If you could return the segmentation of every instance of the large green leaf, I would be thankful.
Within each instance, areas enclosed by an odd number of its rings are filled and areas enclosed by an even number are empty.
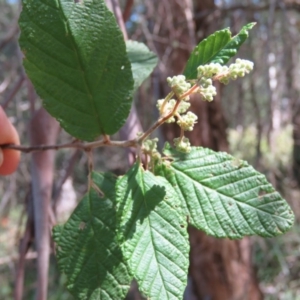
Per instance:
[[[103,0],[86,0],[76,3],[72,0],[24,0],[19,23],[21,29],[20,44],[24,57],[24,66],[39,95],[43,100],[44,105],[48,112],[58,119],[61,125],[68,133],[82,140],[92,140],[103,133],[112,134],[119,130],[125,122],[131,108],[133,81],[130,63],[127,57],[125,44],[122,34],[117,25],[113,15],[106,7]]]
[[[226,29],[216,32],[200,42],[195,48],[191,54],[183,73],[189,80],[197,78],[197,70],[198,66],[203,65],[214,62],[223,65],[227,63],[231,57],[235,55],[240,47],[247,38],[248,36],[248,32],[256,23],[250,23],[245,26],[242,29],[235,37],[231,37],[231,33],[229,29]]]
[[[134,80],[134,91],[142,84],[145,79],[149,77],[149,76],[157,64],[158,59],[156,55],[151,51],[148,48],[145,44],[134,41],[128,40],[126,44],[127,53],[130,61]]]
[[[101,197],[94,189],[90,190],[81,201],[78,206],[64,226],[56,226],[54,229],[54,238],[57,244],[57,256],[60,269],[67,275],[67,287],[77,299],[94,299],[109,300],[124,299],[128,291],[132,278],[129,274],[126,265],[123,261],[122,253],[117,241],[116,234],[115,188],[115,177],[108,174],[100,174],[94,173],[93,176],[94,183],[104,192],[105,196]]]
[[[247,162],[235,159],[226,153],[216,152],[209,149],[194,146],[189,154],[178,153],[167,146],[164,153],[171,158],[171,162],[157,167],[157,173],[166,177],[176,190],[183,203],[191,224],[197,228],[204,230],[207,234],[219,237],[241,238],[246,235],[258,235],[268,237],[272,237],[287,231],[293,225],[294,215],[286,202],[267,181],[265,176],[256,171]]]
[[[171,186],[164,178],[155,176],[148,171],[144,171],[137,163],[118,181],[117,188],[117,194],[118,210],[120,226],[119,232],[124,256],[133,275],[136,279],[139,285],[140,290],[150,299],[155,300],[182,299],[187,280],[189,246],[186,221],[181,212],[180,203],[174,190]]]

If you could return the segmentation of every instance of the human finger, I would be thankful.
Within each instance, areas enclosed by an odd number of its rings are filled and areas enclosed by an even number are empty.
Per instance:
[[[19,136],[14,126],[10,122],[2,108],[0,106],[0,146],[6,144],[20,144]],[[20,157],[20,152],[16,150],[10,149],[1,149],[2,159],[2,164],[0,164],[0,175],[8,175],[14,172],[17,168],[19,163]]]

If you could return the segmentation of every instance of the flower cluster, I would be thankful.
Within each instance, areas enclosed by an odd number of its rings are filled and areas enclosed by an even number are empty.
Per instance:
[[[179,97],[181,96],[191,88],[191,84],[187,82],[185,76],[183,75],[177,75],[179,76],[169,77],[168,76],[167,81],[172,90],[175,94],[175,95]],[[186,101],[190,100],[188,96],[187,98],[189,99],[184,99]]]
[[[214,96],[216,95],[216,88],[212,85],[212,80],[219,80],[221,83],[228,84],[230,79],[234,80],[239,77],[243,77],[253,69],[253,63],[247,60],[237,59],[235,63],[229,66],[223,66],[218,63],[211,63],[207,65],[199,66],[197,69],[197,75],[199,88],[199,92],[206,101],[212,101]]]
[[[143,142],[143,151],[144,153],[149,155],[153,158],[155,159],[159,159],[160,158],[160,154],[157,149],[158,138],[155,138],[151,139],[147,139],[147,140]]]
[[[237,58],[235,63],[230,65],[226,74],[225,75],[220,77],[219,81],[224,84],[228,84],[230,79],[234,80],[238,78],[239,77],[243,77],[251,71],[253,70],[253,62],[246,60],[238,59]]]
[[[190,112],[186,112],[188,113],[184,115],[179,117],[177,123],[184,131],[192,131],[196,122],[198,118],[195,114],[189,111]]]
[[[176,100],[174,99],[167,100],[165,99],[161,99],[157,101],[157,105],[156,105],[159,111],[161,116],[171,113],[173,111],[176,104]],[[190,105],[190,103],[189,102],[181,101],[177,109],[177,114],[183,114],[189,109]],[[176,121],[174,115],[173,116],[169,118],[166,122],[167,123],[173,123]]]
[[[195,114],[191,112],[186,112],[190,107],[190,102],[189,104],[190,96],[182,96],[190,90],[191,85],[186,79],[184,75],[178,75],[180,76],[168,77],[167,81],[172,90],[172,94],[176,96],[177,100],[166,97],[165,99],[161,99],[157,101],[157,107],[159,110],[161,116],[164,116],[174,112],[172,116],[165,123],[172,123],[176,122],[180,127],[182,131],[182,137],[174,139],[174,143],[178,151],[185,152],[190,152],[190,144],[188,139],[183,136],[183,131],[192,131],[196,122],[198,118]],[[174,108],[177,104],[177,109]]]
[[[146,139],[148,140],[144,141],[143,146],[144,151],[148,153],[157,151],[157,146],[158,138],[153,138],[155,139]]]
[[[197,69],[197,76],[199,79],[204,77],[205,78],[211,78],[218,74],[227,72],[228,68],[227,66],[223,66],[218,63],[209,63],[211,64],[203,65],[199,66]]]
[[[177,118],[177,123],[183,131],[192,131],[196,122],[198,118],[195,114],[189,111],[187,114],[185,114],[190,107],[191,106],[189,102],[190,97],[185,97],[176,101],[177,100],[173,99],[168,100],[167,98],[158,100],[156,105],[159,110],[161,116],[171,113],[174,109],[177,101],[181,101],[180,102],[177,109],[174,113],[174,115],[169,118],[165,123],[175,123]],[[170,77],[169,76],[167,80],[174,94],[179,98],[191,88],[191,84],[187,82],[184,75],[180,75],[178,76]]]
[[[212,84],[206,87],[201,86],[199,89],[199,93],[201,94],[204,99],[210,102],[212,101],[214,96],[216,96],[217,92],[215,86],[213,86]]]
[[[181,136],[174,139],[174,143],[177,150],[183,152],[189,152],[191,148],[189,141],[184,135],[184,131],[192,131],[198,118],[193,112],[187,112],[190,106],[189,99],[190,101],[190,94],[199,93],[205,101],[212,101],[214,96],[216,96],[217,92],[213,84],[213,81],[217,80],[222,83],[227,84],[231,78],[232,81],[239,77],[243,77],[253,69],[253,63],[247,60],[237,59],[236,62],[229,66],[223,66],[218,63],[211,63],[206,65],[202,65],[197,68],[197,79],[196,84],[192,87],[191,83],[186,81],[185,75],[180,75],[172,77],[168,77],[167,81],[172,90],[172,92],[164,99],[157,100],[157,107],[162,117],[171,114],[166,123],[172,123],[176,122],[181,128]],[[175,94],[175,99],[170,99],[174,96]]]

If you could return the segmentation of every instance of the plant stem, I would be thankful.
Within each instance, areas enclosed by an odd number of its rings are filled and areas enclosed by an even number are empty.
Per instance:
[[[80,142],[74,142],[52,145],[47,145],[27,146],[23,146],[19,145],[9,144],[0,145],[1,149],[12,149],[27,153],[41,151],[52,150],[56,150],[68,148],[73,148],[80,149],[86,151],[88,151],[95,148],[104,147],[120,147],[124,148],[131,147],[137,147],[137,145],[136,140],[120,141],[112,141],[108,140],[104,139],[106,140],[101,140],[93,142],[88,143]]]
[[[149,135],[176,113],[181,101],[185,98],[193,93],[198,89],[198,85],[195,84],[185,93],[180,96],[177,100],[175,105],[172,111],[165,116],[160,118],[145,132],[138,138],[125,141],[111,141],[108,135],[104,135],[102,140],[87,143],[78,141],[76,140],[72,142],[60,144],[52,145],[23,146],[22,145],[6,144],[0,145],[0,148],[5,149],[11,149],[20,151],[26,153],[41,151],[52,150],[56,150],[69,148],[73,148],[80,149],[84,151],[89,151],[95,148],[104,147],[117,147],[126,148],[133,147],[137,148]],[[173,91],[167,95],[166,99],[173,96]]]
[[[193,85],[188,91],[181,95],[177,101],[173,109],[170,113],[163,117],[162,117],[155,123],[141,136],[137,139],[137,142],[140,143],[144,140],[155,130],[165,122],[171,117],[175,114],[179,106],[181,101],[192,94],[199,88],[197,84]],[[167,96],[168,97],[170,94]]]
[[[172,97],[174,94],[173,92],[170,92],[166,97],[160,109],[160,114],[163,114],[164,112],[165,107],[168,102]]]
[[[196,90],[200,87],[196,84],[194,85],[186,92],[180,96],[179,100],[182,100],[188,96],[189,96],[195,92],[196,92]]]
[[[138,144],[139,143],[142,143],[151,133],[164,123],[171,117],[175,114],[180,103],[180,99],[179,101],[178,99],[173,109],[170,113],[163,117],[162,117],[155,122],[144,134],[137,139]]]

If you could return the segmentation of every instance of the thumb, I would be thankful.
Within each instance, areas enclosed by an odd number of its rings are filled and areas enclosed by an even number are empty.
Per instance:
[[[3,162],[3,152],[1,148],[0,149],[0,168]]]
[[[15,128],[11,123],[3,110],[0,105],[0,145],[6,144],[19,144],[19,137],[17,132]],[[0,156],[0,175],[8,175],[14,172],[17,168],[20,158],[20,154],[18,151],[10,149],[1,149],[1,145],[0,148],[1,151]]]

